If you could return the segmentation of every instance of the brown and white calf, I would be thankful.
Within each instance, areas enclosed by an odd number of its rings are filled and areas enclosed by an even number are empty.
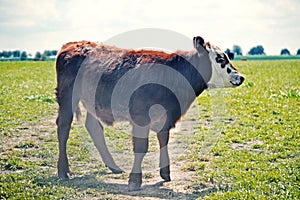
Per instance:
[[[194,49],[190,51],[180,51],[170,54],[160,51],[123,49],[111,46],[85,41],[67,43],[63,46],[58,55],[56,63],[57,81],[57,101],[59,105],[59,110],[57,120],[57,127],[59,146],[58,173],[59,177],[68,178],[69,168],[66,147],[74,112],[77,108],[79,100],[88,111],[85,125],[106,166],[114,173],[121,173],[122,171],[115,163],[106,145],[101,122],[111,126],[116,121],[128,120],[133,125],[132,134],[134,157],[134,162],[129,179],[129,190],[139,190],[142,183],[142,174],[141,163],[148,149],[148,139],[149,129],[156,132],[160,147],[160,176],[166,181],[170,181],[170,164],[168,152],[169,131],[187,110],[196,97],[206,89],[213,88],[235,87],[243,84],[244,78],[231,63],[226,54],[217,47],[205,42],[200,36],[193,38]]]

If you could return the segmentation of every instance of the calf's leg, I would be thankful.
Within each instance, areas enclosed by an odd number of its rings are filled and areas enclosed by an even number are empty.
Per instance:
[[[58,176],[62,178],[68,178],[68,173],[70,172],[69,167],[69,165],[66,150],[66,146],[69,135],[69,132],[71,127],[72,119],[73,121],[72,103],[68,102],[61,101],[59,105],[59,111],[58,116],[56,122],[57,126],[57,130],[59,146],[59,156],[57,164],[58,172]]]
[[[144,157],[148,150],[148,141],[149,127],[141,127],[133,126],[133,134],[132,138],[133,142],[134,160],[134,162],[132,170],[129,177],[128,189],[131,191],[139,190],[141,186],[142,182],[142,170],[141,165]]]
[[[170,174],[170,161],[168,151],[168,147],[169,135],[169,131],[165,131],[167,132],[159,132],[157,135],[159,141],[160,151],[160,158],[159,162],[160,170],[160,176],[166,181],[171,181]]]
[[[123,172],[123,170],[118,167],[112,157],[107,147],[104,136],[103,132],[103,128],[99,121],[91,114],[88,112],[87,114],[86,121],[85,125],[95,145],[101,156],[103,161],[108,168],[114,173],[118,174]]]

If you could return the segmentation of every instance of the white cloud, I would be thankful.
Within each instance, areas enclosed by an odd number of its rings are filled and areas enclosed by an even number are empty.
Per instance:
[[[293,53],[300,46],[300,29],[298,25],[300,20],[298,12],[300,8],[300,2],[296,0],[288,0],[284,1],[276,0],[261,1],[257,0],[249,0],[241,1],[233,0],[219,1],[215,0],[209,1],[187,0],[183,1],[139,0],[124,1],[120,0],[103,1],[91,0],[82,1],[78,0],[67,1],[55,0],[40,1],[30,0],[0,0],[0,49],[22,48],[20,49],[40,50],[57,47],[59,48],[66,41],[84,39],[98,41],[103,41],[122,32],[140,28],[162,28],[177,31],[190,37],[201,35],[206,39],[212,41],[222,48],[231,48],[233,44],[240,45],[245,53],[252,47],[259,44],[263,45],[267,53],[278,54],[281,48],[290,48]]]
[[[53,19],[58,19],[59,15],[54,7],[53,1],[43,1],[21,0],[23,1],[13,0],[5,1],[1,0],[1,15],[5,14],[5,21],[12,26],[18,26],[20,27],[29,25],[33,27],[33,26],[37,26],[44,21],[47,21]]]

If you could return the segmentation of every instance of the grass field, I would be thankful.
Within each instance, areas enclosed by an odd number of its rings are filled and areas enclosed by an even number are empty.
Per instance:
[[[215,145],[211,147],[205,155],[201,155],[201,148],[205,142],[205,138],[211,133],[210,127],[200,124],[212,124],[216,108],[212,104],[214,95],[210,92],[204,92],[197,100],[201,108],[196,121],[201,122],[194,131],[195,135],[190,142],[189,148],[186,153],[179,158],[185,162],[182,173],[184,177],[184,171],[192,171],[195,175],[192,182],[186,182],[185,189],[193,192],[186,195],[186,199],[300,199],[300,77],[300,60],[286,60],[284,61],[238,61],[234,62],[241,72],[246,75],[246,82],[240,88],[222,90],[225,110],[216,130],[220,132]],[[117,177],[107,174],[107,170],[98,157],[92,155],[91,142],[81,122],[75,122],[71,132],[68,149],[71,168],[75,175],[70,181],[58,179],[56,175],[57,145],[55,121],[57,106],[54,93],[55,83],[54,62],[0,62],[0,142],[0,199],[89,199],[93,198],[106,199],[124,199],[123,195],[114,191],[114,184],[104,184],[105,177],[116,178],[127,180],[128,174],[124,174]],[[129,151],[130,137],[125,133],[119,130],[108,128],[106,136],[116,143],[117,152]],[[139,193],[132,193],[130,197],[139,197]],[[151,177],[152,173],[145,175]]]

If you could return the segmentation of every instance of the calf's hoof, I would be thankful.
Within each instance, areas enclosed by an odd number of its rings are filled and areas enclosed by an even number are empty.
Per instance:
[[[67,172],[58,172],[58,177],[64,179],[69,179],[69,176]]]
[[[170,174],[170,166],[167,166],[160,169],[160,174],[161,178],[168,182],[171,181]]]
[[[140,173],[131,173],[129,177],[128,188],[129,191],[137,191],[141,189],[142,179],[142,174]]]
[[[68,167],[58,167],[58,177],[64,179],[69,179],[69,175],[71,175],[71,173]]]
[[[57,163],[57,167],[58,177],[64,179],[69,179],[70,170],[69,167],[68,162],[67,160],[59,159]]]

